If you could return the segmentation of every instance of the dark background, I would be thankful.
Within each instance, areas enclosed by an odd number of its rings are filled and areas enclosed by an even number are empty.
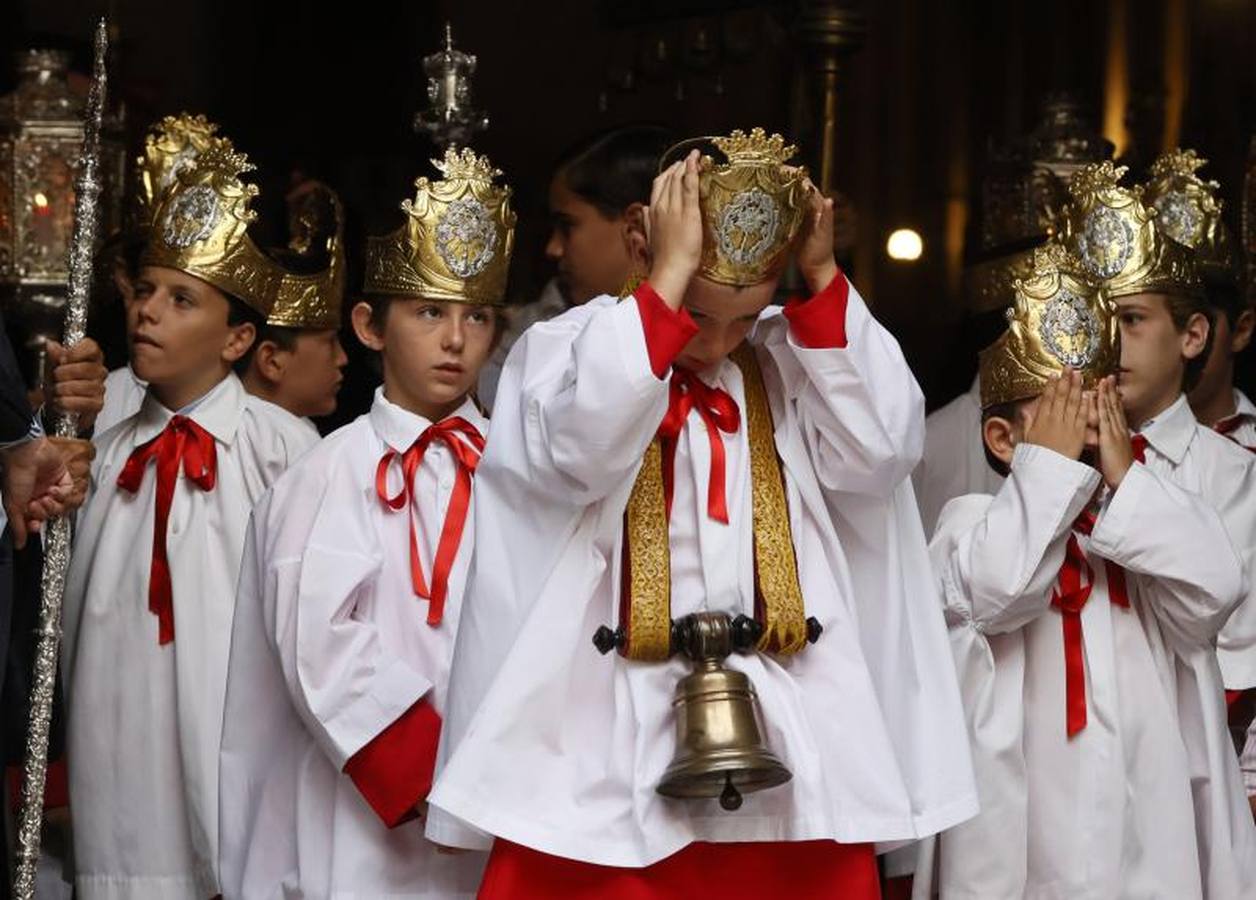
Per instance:
[[[350,215],[350,241],[396,226],[399,204],[435,149],[411,130],[412,117],[425,102],[421,58],[441,46],[444,21],[452,22],[456,46],[479,55],[474,100],[492,119],[491,129],[474,143],[505,171],[516,192],[519,236],[510,292],[514,303],[533,299],[549,274],[542,250],[546,234],[545,192],[554,158],[572,142],[595,130],[626,122],[657,121],[694,135],[756,125],[788,132],[814,160],[815,80],[794,29],[803,3],[695,0],[560,0],[318,4],[256,0],[123,0],[111,3],[64,0],[4,0],[0,5],[0,50],[39,45],[71,47],[84,71],[93,18],[107,11],[117,31],[110,90],[125,101],[132,142],[137,148],[146,125],[167,112],[204,112],[259,164],[263,218],[277,223],[283,185],[294,165],[338,188]],[[966,387],[975,364],[962,347],[961,264],[975,228],[981,177],[989,146],[1032,130],[1049,93],[1066,90],[1091,109],[1098,125],[1114,92],[1107,73],[1124,71],[1134,117],[1131,153],[1150,158],[1173,133],[1213,162],[1204,173],[1222,182],[1230,225],[1237,229],[1243,171],[1256,121],[1256,2],[1244,0],[1058,0],[1023,3],[1016,0],[864,0],[867,41],[843,71],[840,90],[836,186],[855,204],[858,237],[849,265],[855,283],[902,342],[933,407]],[[884,253],[885,237],[896,227],[913,227],[924,237],[925,255],[915,264],[894,263]],[[3,71],[0,92],[12,88],[12,70]],[[360,403],[361,384],[344,399]]]

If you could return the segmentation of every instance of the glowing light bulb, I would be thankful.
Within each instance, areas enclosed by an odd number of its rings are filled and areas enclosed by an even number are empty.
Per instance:
[[[889,257],[897,261],[911,262],[919,259],[923,252],[923,242],[921,236],[914,230],[905,228],[896,230],[890,234],[886,244],[886,251]]]

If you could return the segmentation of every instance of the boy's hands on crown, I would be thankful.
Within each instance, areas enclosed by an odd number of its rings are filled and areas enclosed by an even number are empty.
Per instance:
[[[802,225],[796,258],[799,270],[813,295],[823,291],[838,273],[834,252],[834,201],[821,193],[809,179],[804,183],[808,194],[808,208]]]
[[[695,148],[682,160],[675,163],[655,178],[650,201],[645,218],[652,262],[648,280],[653,288],[671,309],[679,310],[688,285],[701,263],[703,228],[699,197],[698,152]]]

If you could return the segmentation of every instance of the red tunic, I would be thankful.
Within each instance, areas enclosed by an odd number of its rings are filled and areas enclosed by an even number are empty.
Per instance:
[[[499,839],[495,842],[478,896],[479,900],[691,900],[713,896],[723,900],[764,900],[771,897],[793,900],[880,900],[875,854],[870,844],[846,845],[830,841],[747,843],[695,843],[650,866],[638,869],[604,866],[557,857]]]

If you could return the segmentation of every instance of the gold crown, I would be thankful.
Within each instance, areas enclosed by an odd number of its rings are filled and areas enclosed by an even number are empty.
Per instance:
[[[513,247],[516,217],[510,205],[511,188],[494,184],[494,179],[503,174],[486,159],[466,147],[460,152],[450,147],[442,160],[431,161],[444,177],[439,180],[416,179],[416,199],[404,201],[401,207],[408,219],[392,234],[367,238],[365,288],[366,293],[420,297],[499,306],[504,300],[507,274]]]
[[[216,140],[227,140],[216,136],[218,125],[206,119],[205,115],[182,113],[176,116],[167,116],[150,128],[145,140],[144,154],[136,158],[137,178],[133,200],[133,211],[136,229],[145,230],[151,225],[157,204],[161,197],[174,183],[178,174],[192,165],[199,154],[205,150]]]
[[[1034,250],[1030,274],[1014,282],[1014,304],[1007,312],[1009,323],[1007,331],[980,353],[980,388],[982,409],[1039,395],[1051,377],[1060,373],[1066,366],[1082,373],[1085,387],[1092,389],[1099,379],[1116,371],[1119,364],[1119,334],[1115,306],[1101,286],[1087,274],[1085,266],[1062,245],[1052,242]]]
[[[289,199],[289,241],[287,255],[296,260],[325,257],[327,265],[322,271],[306,274],[286,270],[279,284],[277,297],[267,321],[268,325],[296,328],[318,329],[339,328],[346,280],[343,231],[344,225],[343,208],[335,192],[321,183],[315,183]]]
[[[150,234],[140,264],[177,269],[202,280],[242,301],[263,315],[269,315],[286,271],[263,253],[246,232],[256,216],[249,204],[259,191],[255,185],[242,182],[240,176],[254,169],[244,154],[236,152],[226,139],[215,138],[209,147],[201,152],[192,166],[178,173],[175,184],[157,203]]]
[[[704,225],[701,275],[717,283],[740,286],[758,284],[777,276],[788,263],[790,250],[807,210],[806,168],[786,164],[798,151],[778,134],[767,136],[764,130],[756,127],[748,134],[736,129],[728,137],[714,137],[709,140],[727,159],[721,163],[704,154],[700,161],[699,186]]]
[[[1195,251],[1196,264],[1206,280],[1236,285],[1240,279],[1238,258],[1231,235],[1221,218],[1222,202],[1217,195],[1220,186],[1215,180],[1204,181],[1196,172],[1208,162],[1189,149],[1177,149],[1166,153],[1153,163],[1145,189],[1146,202],[1156,210],[1155,223],[1161,232]]]
[[[1152,222],[1156,213],[1143,203],[1141,187],[1125,188],[1118,183],[1127,169],[1105,161],[1085,166],[1073,175],[1069,186],[1070,200],[1052,230],[1078,257],[1093,277],[1101,281],[1108,296],[1116,297],[1149,292],[1202,296],[1202,283],[1190,251],[1175,241],[1163,236]]]

